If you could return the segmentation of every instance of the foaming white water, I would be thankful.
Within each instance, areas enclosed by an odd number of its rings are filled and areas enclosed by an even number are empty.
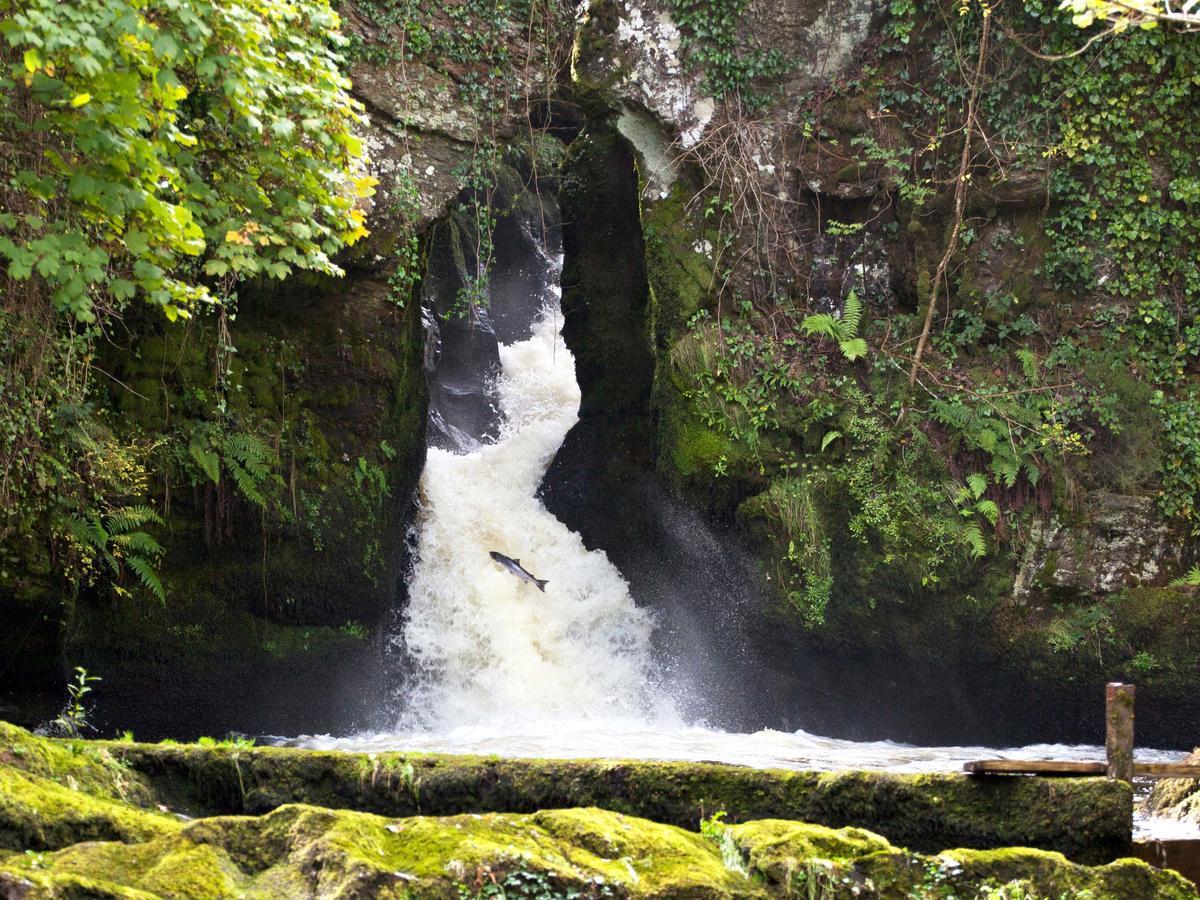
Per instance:
[[[514,728],[503,730],[489,726],[465,725],[438,732],[412,732],[400,734],[362,734],[343,738],[319,737],[305,739],[306,745],[323,749],[342,749],[366,752],[402,749],[416,751],[552,758],[624,758],[719,762],[762,768],[817,770],[864,769],[914,773],[960,771],[966,761],[996,758],[1096,761],[1104,758],[1104,747],[1088,745],[1041,744],[1003,749],[974,746],[925,747],[889,741],[855,741],[814,735],[804,731],[782,732],[768,729],[752,733],[733,733],[697,726],[674,726],[597,721],[568,730]],[[1138,761],[1173,762],[1185,754],[1172,751],[1138,751]]]
[[[860,769],[915,773],[957,772],[966,761],[995,758],[1097,761],[1105,759],[1103,746],[1043,744],[1004,749],[975,746],[923,747],[888,741],[854,741],[830,738],[799,731],[791,733],[768,730],[751,733],[729,733],[701,727],[640,724],[623,719],[615,721],[593,720],[562,728],[503,727],[495,724],[463,725],[440,731],[413,731],[393,733],[368,733],[338,738],[327,736],[306,737],[293,742],[311,748],[371,752],[395,750],[544,758],[608,758],[720,762],[759,768],[826,771]],[[1135,784],[1139,800],[1134,817],[1134,836],[1138,839],[1200,839],[1200,829],[1194,824],[1149,815],[1141,805],[1151,784]],[[1183,752],[1138,750],[1139,762],[1176,762],[1186,756]]]
[[[580,399],[573,358],[560,338],[556,296],[533,326],[531,338],[500,348],[501,373],[496,387],[504,423],[497,441],[460,454],[431,447],[420,483],[421,511],[418,561],[410,586],[404,633],[407,648],[418,668],[417,683],[408,694],[402,729],[444,733],[455,728],[572,728],[591,722],[668,722],[675,717],[670,703],[655,695],[650,646],[652,619],[634,603],[625,581],[603,552],[586,550],[581,538],[552,516],[535,496],[543,475],[577,417]],[[488,555],[494,550],[519,560],[527,570],[548,581],[545,594],[500,568]]]

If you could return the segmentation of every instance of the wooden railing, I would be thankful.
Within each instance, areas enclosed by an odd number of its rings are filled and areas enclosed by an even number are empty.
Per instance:
[[[1136,690],[1133,684],[1111,683],[1106,686],[1106,762],[1089,762],[1083,761],[994,759],[971,761],[964,764],[964,771],[976,775],[1010,775],[1081,776],[1104,775],[1129,782],[1136,777],[1163,778],[1200,778],[1200,765],[1179,763],[1138,763],[1134,756],[1134,703]]]

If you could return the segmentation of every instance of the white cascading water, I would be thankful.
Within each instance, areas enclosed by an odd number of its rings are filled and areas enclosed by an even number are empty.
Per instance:
[[[587,551],[581,538],[552,516],[535,496],[543,475],[576,419],[580,400],[572,356],[561,340],[557,299],[542,312],[527,340],[500,347],[501,373],[496,387],[503,421],[498,439],[463,453],[431,447],[420,483],[421,518],[417,565],[410,585],[404,639],[420,675],[409,696],[406,723],[425,730],[450,731],[461,726],[515,730],[561,727],[566,719],[601,724],[671,718],[670,704],[654,693],[650,650],[651,618],[635,604],[625,581],[601,550]],[[545,593],[500,568],[488,555],[493,550],[518,559],[527,570],[548,581]]]

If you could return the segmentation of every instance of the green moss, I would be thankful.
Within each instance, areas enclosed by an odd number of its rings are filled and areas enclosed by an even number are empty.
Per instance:
[[[352,896],[459,899],[489,884],[536,886],[542,897],[606,889],[610,897],[739,898],[804,895],[841,898],[869,885],[877,898],[944,900],[952,895],[975,897],[987,885],[1019,884],[1045,897],[1091,890],[1094,900],[1140,897],[1180,900],[1197,896],[1184,880],[1128,859],[1091,869],[1036,850],[952,850],[932,859],[897,849],[886,838],[939,850],[960,835],[984,843],[1009,834],[1044,840],[1058,815],[1058,845],[1073,845],[1076,858],[1103,856],[1105,836],[1094,815],[1123,816],[1128,829],[1128,788],[1103,780],[1000,779],[983,782],[953,777],[759,771],[707,764],[513,760],[410,754],[342,754],[281,749],[58,742],[5,727],[8,748],[0,758],[0,847],[22,852],[0,853],[0,894],[33,897],[177,897],[182,898]],[[226,810],[263,811],[263,815],[219,815],[182,822],[119,799],[129,785],[139,785],[139,796],[206,814]],[[734,822],[720,843],[683,829],[714,809],[724,809]],[[29,769],[70,773],[96,794],[54,783]],[[789,820],[823,818],[833,824],[879,822],[871,831]],[[132,765],[125,781],[113,781],[113,759]]]
[[[1058,850],[1084,862],[1104,862],[1128,852],[1133,799],[1126,785],[1104,779],[975,779],[959,775],[903,775],[862,772],[821,773],[746,769],[713,764],[568,760],[516,760],[463,756],[387,753],[370,756],[272,748],[234,749],[120,744],[109,747],[146,775],[171,806],[196,812],[262,812],[294,801],[401,816],[593,806],[695,829],[706,810],[726,809],[732,822],[772,818],[798,819],[835,827],[862,826],[918,850],[935,852],[950,846],[994,847],[1019,844]]]
[[[824,898],[866,896],[899,900],[949,900],[954,897],[1088,898],[1092,900],[1122,900],[1132,897],[1162,900],[1195,900],[1195,888],[1175,872],[1157,870],[1138,860],[1123,859],[1098,867],[1080,866],[1055,853],[1022,848],[987,850],[949,850],[932,857],[922,857],[894,847],[880,836],[858,829],[836,830],[789,821],[761,821],[735,826],[727,831],[751,874],[788,896],[815,896]]]
[[[863,856],[878,852],[895,852],[887,840],[866,830],[854,828],[833,829],[823,826],[783,820],[760,820],[729,828],[729,836],[745,860],[749,870],[765,879],[769,885],[791,886],[803,864],[810,859],[839,860]]]
[[[680,397],[676,402],[662,410],[660,432],[664,452],[668,454],[675,474],[678,478],[689,479],[696,477],[711,478],[718,465],[743,455],[728,436],[705,424],[700,420],[686,399]]]
[[[1160,816],[1200,823],[1200,779],[1163,779],[1156,781],[1146,804],[1147,809]],[[1184,760],[1188,763],[1200,764],[1200,750],[1195,750]]]
[[[1193,885],[1174,872],[1156,870],[1140,860],[1121,859],[1100,867],[1091,868],[1071,863],[1060,854],[1022,848],[1007,848],[988,851],[954,850],[941,854],[938,859],[958,864],[943,867],[954,873],[948,880],[953,884],[968,884],[982,881],[997,884],[1019,885],[1034,896],[1055,897],[1065,896],[1076,897],[1091,895],[1098,900],[1129,898],[1194,900],[1197,894]]]
[[[750,896],[750,882],[739,872],[728,870],[710,842],[695,833],[597,809],[560,810],[535,814],[533,820],[559,841],[582,848],[609,867],[611,882],[633,886],[648,896],[687,896],[701,888],[706,896]]]
[[[421,817],[396,820],[368,814],[292,805],[258,818],[220,817],[192,823],[175,836],[135,846],[95,843],[82,845],[36,860],[36,868],[17,856],[0,861],[0,888],[5,878],[18,874],[49,889],[86,885],[113,896],[138,896],[128,891],[144,891],[151,895],[193,898],[305,896],[458,897],[460,887],[497,881],[514,872],[537,877],[560,892],[606,885],[624,897],[673,897],[750,898],[764,895],[744,875],[726,870],[712,844],[680,829],[597,810],[566,810],[527,815]]]
[[[140,805],[150,805],[156,798],[149,782],[108,746],[98,742],[75,740],[54,741],[38,737],[19,727],[0,721],[0,772],[13,772],[33,778],[48,780],[68,789],[96,797],[118,800]]]
[[[157,813],[143,811],[121,801],[92,796],[41,777],[26,775],[6,767],[0,769],[0,848],[45,850],[58,848],[82,841],[95,840],[140,841],[171,832],[178,825],[174,819]]]
[[[713,282],[714,262],[704,248],[714,246],[720,235],[705,229],[703,222],[687,206],[695,191],[681,179],[673,185],[667,197],[643,204],[642,221],[646,253],[647,277],[651,293],[653,330],[660,342],[669,341],[693,314],[710,306],[714,299]]]

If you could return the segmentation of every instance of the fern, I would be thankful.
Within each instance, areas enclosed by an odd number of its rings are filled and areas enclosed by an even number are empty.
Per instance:
[[[824,435],[821,444],[821,452],[825,451],[829,445],[842,436],[842,432],[835,430],[831,430]]]
[[[863,305],[854,291],[850,291],[844,303],[842,316],[840,322],[845,338],[852,338],[857,334],[860,326],[863,309]]]
[[[846,298],[840,319],[829,313],[816,314],[805,317],[801,323],[801,330],[804,334],[820,336],[837,342],[844,357],[852,362],[866,355],[869,347],[864,339],[857,337],[863,313],[863,305],[853,291]]]
[[[1038,374],[1038,362],[1035,354],[1027,348],[1021,348],[1014,353],[1021,364],[1024,375],[1031,382],[1036,382]]]
[[[103,526],[99,517],[93,514],[88,520],[73,519],[70,524],[70,528],[73,535],[82,545],[96,549],[102,549],[106,547],[109,539],[109,533]]]
[[[1171,587],[1193,587],[1200,586],[1200,566],[1193,566],[1187,573],[1171,582]]]
[[[152,563],[146,558],[142,556],[131,555],[126,560],[126,564],[138,577],[143,586],[148,590],[161,602],[165,603],[166,597],[165,590]]]
[[[930,408],[933,417],[941,423],[961,432],[972,430],[972,426],[978,422],[978,417],[973,411],[966,407],[957,399],[946,401],[936,399],[931,401]]]
[[[112,543],[120,547],[128,553],[133,554],[140,554],[146,556],[158,556],[164,554],[164,549],[152,536],[142,531],[113,535],[111,539]]]
[[[992,457],[990,467],[992,472],[1001,483],[1010,488],[1015,485],[1020,471],[1019,463],[1006,446],[1003,452],[999,452]]]
[[[264,489],[273,474],[274,455],[268,446],[257,436],[245,433],[232,433],[224,436],[222,447],[225,464],[239,492],[249,501],[260,507],[267,505]]]
[[[972,496],[976,499],[981,498],[987,488],[987,477],[979,473],[974,473],[966,477],[967,484],[971,491]]]
[[[833,315],[825,313],[806,316],[801,324],[801,331],[807,335],[815,335],[835,340],[841,340],[840,323]]]
[[[200,424],[194,427],[187,445],[187,455],[194,467],[194,476],[219,486],[223,468],[238,494],[258,507],[265,507],[267,502],[267,486],[278,477],[275,472],[275,454],[269,445],[256,435],[243,432],[228,432],[220,425]]]
[[[977,559],[981,558],[987,554],[987,545],[980,526],[975,522],[970,522],[965,524],[960,534],[960,538],[967,548],[972,558]]]
[[[113,510],[103,517],[96,513],[90,513],[87,519],[74,519],[70,521],[70,531],[77,541],[110,570],[114,579],[113,590],[119,594],[128,593],[117,584],[127,569],[133,572],[141,583],[161,602],[165,602],[165,591],[155,569],[156,562],[165,552],[161,544],[141,527],[147,524],[163,525],[163,519],[150,507],[134,505]]]
[[[258,482],[250,472],[235,461],[227,458],[226,467],[239,492],[249,501],[260,507],[265,506],[265,497],[260,489]]]
[[[995,526],[999,520],[1000,512],[999,508],[995,502],[987,499],[983,499],[978,502],[975,509],[991,524]]]
[[[1040,477],[1041,470],[1035,457],[1030,456],[1024,456],[1021,465],[1031,486],[1036,486]]]
[[[852,362],[866,355],[868,351],[868,346],[865,340],[858,338],[854,338],[848,340],[840,341],[839,346],[845,358]]]
[[[132,506],[118,509],[110,513],[108,517],[108,532],[113,535],[123,535],[149,524],[163,525],[163,520],[154,510],[146,506]]]
[[[204,447],[200,444],[194,442],[189,445],[189,453],[204,474],[215,484],[219,482],[220,474],[220,459],[217,453]]]

